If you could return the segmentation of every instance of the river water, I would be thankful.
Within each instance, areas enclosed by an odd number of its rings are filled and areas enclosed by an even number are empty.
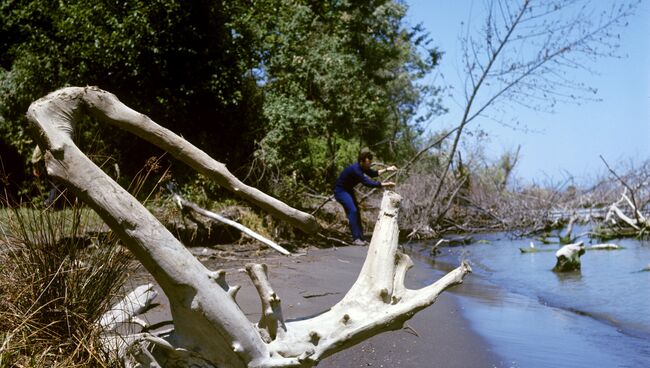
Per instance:
[[[558,245],[536,245],[551,252],[521,253],[518,248],[528,246],[533,239],[511,238],[506,233],[475,236],[474,243],[462,246],[442,248],[442,253],[434,258],[429,255],[430,243],[405,244],[406,251],[417,261],[429,263],[438,272],[435,277],[457,266],[462,259],[469,260],[473,270],[463,284],[450,291],[456,295],[464,314],[475,331],[485,339],[502,359],[502,367],[564,367],[568,368],[597,367],[650,367],[650,272],[641,271],[650,265],[650,243],[631,239],[609,241],[622,246],[622,250],[589,250],[581,257],[582,267],[580,271],[561,274],[552,271]],[[585,246],[591,245],[587,239]]]

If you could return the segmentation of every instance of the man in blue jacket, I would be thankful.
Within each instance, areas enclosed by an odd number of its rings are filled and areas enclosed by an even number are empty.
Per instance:
[[[369,149],[363,148],[359,153],[357,162],[346,167],[339,176],[336,181],[334,192],[335,199],[344,207],[352,234],[354,245],[368,245],[364,239],[359,207],[354,194],[354,187],[361,182],[364,186],[378,188],[395,186],[395,182],[381,182],[370,179],[370,177],[376,177],[385,172],[390,172],[398,170],[395,166],[391,166],[384,169],[376,170],[371,169],[373,154]]]

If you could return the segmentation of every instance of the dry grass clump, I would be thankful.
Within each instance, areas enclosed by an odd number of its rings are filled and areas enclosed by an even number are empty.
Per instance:
[[[111,367],[119,365],[109,361],[98,342],[100,332],[95,323],[110,307],[111,301],[123,284],[127,275],[128,255],[122,251],[112,236],[96,232],[96,216],[93,212],[76,207],[60,211],[49,211],[23,207],[5,213],[1,230],[0,249],[0,336],[0,367]]]

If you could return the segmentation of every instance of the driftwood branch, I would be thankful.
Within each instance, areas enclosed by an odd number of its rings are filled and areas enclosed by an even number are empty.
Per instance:
[[[145,312],[150,306],[153,300],[156,298],[157,294],[152,284],[146,284],[138,287],[126,296],[123,300],[116,304],[106,313],[100,318],[99,325],[105,330],[113,330],[121,323],[129,322],[136,316]]]
[[[634,215],[636,224],[646,221],[640,219],[643,217],[637,209],[635,195],[634,191],[623,178],[620,177],[609,165],[602,155],[599,156],[607,168],[610,172],[624,187],[629,192],[632,199],[631,200],[626,196],[625,191],[622,196],[622,199],[625,199],[633,210]],[[636,225],[632,225],[632,221],[628,221],[631,220],[625,216],[625,218],[620,216],[622,213],[614,204],[612,210],[616,212],[622,220],[629,224],[638,231],[639,229]]]
[[[283,336],[283,331],[287,331],[283,318],[280,299],[271,286],[268,276],[267,265],[253,264],[246,264],[246,270],[254,285],[259,295],[262,306],[262,313],[260,321],[258,323],[258,327],[266,333],[262,336],[269,342],[275,340],[279,333]]]
[[[619,200],[611,204],[605,217],[605,224],[609,223],[616,224],[615,216],[630,227],[637,231],[650,226],[650,223],[646,217],[638,210],[633,201],[628,198],[626,194],[628,187],[626,187]],[[619,206],[621,203],[627,203],[635,215],[635,219],[631,218],[624,213]]]
[[[186,208],[212,220],[220,222],[235,228],[238,230],[254,239],[259,241],[284,255],[290,255],[291,253],[281,246],[269,239],[261,235],[249,228],[225,217],[202,208],[196,204],[185,199],[177,193],[173,193],[173,200],[181,209]]]
[[[165,346],[170,344],[157,336],[147,333],[122,334],[116,331],[120,324],[129,322],[138,324],[144,328],[148,327],[147,323],[139,319],[138,315],[145,313],[157,295],[152,284],[146,284],[138,287],[127,295],[100,318],[98,323],[102,331],[100,342],[104,350],[114,359],[122,361],[125,367],[130,368],[144,364],[151,367],[159,366],[158,362],[147,349],[148,344],[163,341]],[[161,333],[166,334],[167,330]]]
[[[252,324],[237,305],[234,296],[236,290],[225,282],[225,273],[209,271],[140,203],[95,165],[76,147],[71,138],[74,125],[81,114],[86,113],[137,134],[157,144],[202,172],[212,175],[231,188],[246,192],[246,196],[262,196],[261,192],[231,182],[232,178],[224,174],[225,167],[172,133],[122,104],[110,93],[91,87],[84,88],[72,87],[57,91],[33,103],[28,110],[28,118],[37,132],[36,139],[43,152],[48,173],[58,179],[95,210],[155,279],[169,299],[169,305],[174,322],[174,330],[165,335],[142,334],[129,336],[124,343],[140,352],[130,353],[141,366],[151,367],[163,365],[167,367],[312,367],[324,358],[383,331],[399,328],[418,311],[434,303],[439,294],[448,288],[461,282],[472,269],[465,262],[436,282],[418,290],[407,289],[404,285],[405,272],[411,265],[409,257],[398,251],[398,211],[401,198],[395,192],[385,192],[366,260],[356,282],[342,300],[326,312],[315,317],[287,322],[282,321],[279,299],[268,283],[266,272],[258,266],[250,266],[264,305],[264,322],[260,325]],[[264,202],[275,214],[308,231],[317,230],[317,224],[310,217],[274,200]],[[153,351],[148,351],[149,342],[157,347]],[[266,331],[269,340],[261,338]]]
[[[241,287],[240,285],[231,286],[227,283],[226,278],[226,272],[223,270],[218,270],[207,275],[213,280],[230,296],[233,301],[236,301],[236,296]]]

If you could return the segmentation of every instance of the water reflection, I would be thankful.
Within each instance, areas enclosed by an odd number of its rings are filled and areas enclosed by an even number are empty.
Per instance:
[[[560,282],[573,283],[580,282],[582,279],[582,275],[581,270],[574,270],[576,271],[566,272],[553,272],[554,274]]]

